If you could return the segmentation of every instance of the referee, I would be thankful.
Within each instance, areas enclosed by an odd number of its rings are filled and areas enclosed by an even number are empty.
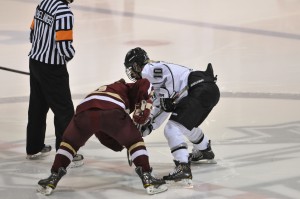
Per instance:
[[[51,145],[45,145],[46,122],[47,114],[50,108],[54,114],[54,121],[56,140],[56,151],[59,148],[62,136],[74,113],[74,108],[71,96],[69,81],[69,76],[66,63],[74,57],[75,51],[72,44],[73,40],[73,32],[74,16],[68,5],[74,0],[42,0],[37,7],[30,29],[30,41],[32,45],[29,55],[30,89],[26,145],[27,159],[38,159],[43,156],[48,155],[51,150]]]

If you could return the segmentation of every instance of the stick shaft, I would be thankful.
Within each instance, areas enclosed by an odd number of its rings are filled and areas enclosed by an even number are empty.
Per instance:
[[[172,97],[174,99],[174,103],[177,103],[177,101],[182,94],[186,91],[188,90],[189,86],[188,85],[186,86],[182,89],[176,94]],[[160,110],[154,117],[153,115],[152,121],[154,121],[158,116],[162,114],[162,112],[164,112],[161,108]]]
[[[9,68],[1,66],[0,65],[0,69],[3,70],[16,73],[27,75],[31,75],[29,74],[31,73],[27,72],[22,71]]]

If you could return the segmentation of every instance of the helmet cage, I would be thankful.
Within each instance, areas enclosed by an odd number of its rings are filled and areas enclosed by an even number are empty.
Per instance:
[[[132,49],[126,54],[126,55],[124,64],[126,69],[126,73],[129,79],[133,81],[135,81],[142,78],[141,72],[145,64],[148,62],[149,58],[146,52],[147,51],[145,51],[139,47]]]
[[[142,67],[140,67],[135,61],[134,63],[128,64],[126,64],[126,74],[130,80],[135,81],[133,82],[137,81],[137,80],[142,78],[141,71],[142,73]]]

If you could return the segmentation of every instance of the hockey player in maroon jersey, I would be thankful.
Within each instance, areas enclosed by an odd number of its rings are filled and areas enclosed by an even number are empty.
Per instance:
[[[135,124],[141,125],[147,122],[152,106],[152,102],[148,92],[150,89],[150,84],[148,80],[142,79],[134,83],[126,83],[123,79],[108,85],[102,86],[90,94],[77,106],[75,114],[64,133],[62,142],[58,151],[51,169],[51,174],[48,178],[38,181],[38,191],[45,195],[49,195],[52,193],[60,179],[66,174],[66,170],[76,153],[86,142],[94,134],[103,145],[117,152],[121,151],[126,147],[136,168],[135,170],[141,179],[144,187],[148,194],[155,194],[168,190],[164,180],[156,178],[151,175],[152,169],[149,164],[148,155],[144,141]],[[147,102],[145,107],[141,108],[141,101]],[[129,114],[133,112],[133,121]]]

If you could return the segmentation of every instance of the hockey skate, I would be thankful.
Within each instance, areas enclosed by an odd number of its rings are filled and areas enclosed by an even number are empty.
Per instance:
[[[73,159],[68,168],[72,168],[81,167],[84,163],[83,159],[84,159],[83,155],[79,154],[76,154]]]
[[[189,154],[189,161],[192,163],[198,163],[211,164],[215,164],[217,163],[214,159],[215,156],[211,148],[211,142],[209,139],[209,142],[207,146],[207,149],[203,150],[198,150],[194,149],[193,148],[192,153]]]
[[[38,183],[38,186],[37,191],[44,195],[50,195],[56,187],[59,181],[67,172],[62,166],[60,169],[59,167],[58,173],[54,173],[54,171],[48,178],[40,180]]]
[[[164,176],[163,178],[168,184],[177,183],[181,184],[186,188],[193,188],[192,177],[192,175],[189,163],[182,163],[174,159],[175,167],[174,171],[169,174],[168,176]]]
[[[167,190],[168,189],[166,185],[164,185],[165,183],[166,182],[162,179],[155,178],[151,173],[152,172],[143,172],[141,167],[137,167],[135,170],[137,174],[138,174],[142,181],[143,185],[146,190],[147,194],[151,195],[163,192]]]
[[[52,149],[53,148],[49,145],[45,145],[43,149],[39,152],[35,154],[27,154],[26,159],[32,160],[36,160],[46,156],[50,154],[50,152]]]

